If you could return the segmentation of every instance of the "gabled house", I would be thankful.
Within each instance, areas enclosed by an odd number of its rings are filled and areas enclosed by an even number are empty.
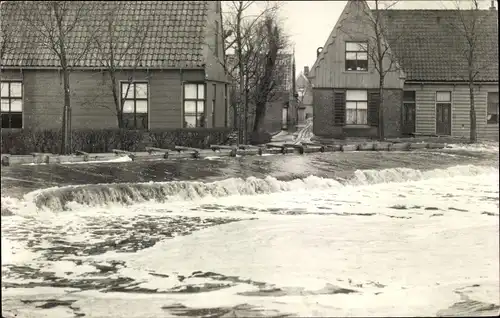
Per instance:
[[[387,74],[384,84],[384,128],[386,137],[409,135],[436,135],[468,138],[470,126],[469,114],[470,106],[469,90],[467,78],[467,62],[463,56],[464,40],[459,30],[452,28],[460,23],[460,14],[470,15],[472,11],[438,10],[389,10],[378,11],[383,31],[383,40],[388,44],[385,65],[393,63],[396,67]],[[314,134],[319,136],[336,137],[376,137],[378,128],[378,99],[379,77],[374,64],[368,55],[368,46],[374,35],[373,28],[361,18],[368,15],[374,16],[377,12],[370,9],[365,1],[349,0],[311,70],[309,76],[313,89],[314,119]],[[476,52],[477,73],[474,99],[475,103],[478,139],[498,139],[499,130],[498,113],[498,12],[493,8],[489,10],[474,11],[480,21],[477,25],[479,29]]]
[[[100,11],[108,5],[118,6],[121,14],[116,19],[116,42],[123,55],[116,69],[119,96],[125,99],[123,111],[125,129],[170,129],[204,127],[228,127],[228,83],[223,64],[221,1],[161,1],[69,2],[68,10],[77,10],[70,3],[83,3],[91,8],[85,20],[88,25],[75,25],[67,38],[67,46],[75,52],[82,52],[81,42],[88,32],[105,23],[106,14]],[[1,103],[2,129],[60,129],[63,112],[64,96],[61,69],[56,55],[48,48],[45,40],[29,30],[24,22],[21,4],[34,6],[37,2],[21,1],[1,1],[2,34],[5,28],[16,28],[1,59]],[[78,60],[72,60],[73,55],[69,54],[72,118],[72,129],[91,129],[118,128],[118,122],[106,64],[97,54],[92,41],[87,56]],[[140,47],[126,48],[131,23],[150,25]],[[69,12],[68,16],[72,17],[78,12]],[[140,55],[135,53],[140,49],[144,52]]]
[[[313,104],[312,87],[310,82],[308,78],[309,74],[309,67],[305,65],[303,72],[299,73],[299,74],[296,80],[296,87],[298,98],[298,124],[302,126],[308,118],[312,118],[313,114]]]

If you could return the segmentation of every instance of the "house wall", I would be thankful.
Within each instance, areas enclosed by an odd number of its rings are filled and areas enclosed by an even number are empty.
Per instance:
[[[338,88],[345,87],[361,89],[373,89],[379,87],[379,75],[375,68],[372,60],[368,57],[368,72],[354,71],[345,71],[345,45],[346,41],[367,41],[371,45],[370,40],[375,34],[372,26],[367,23],[359,22],[367,20],[362,18],[364,14],[365,5],[364,1],[349,1],[340,17],[317,60],[312,70],[310,79],[314,88]],[[403,89],[404,82],[399,71],[390,72],[386,75],[384,83],[386,89]],[[384,66],[390,65],[391,61],[387,56],[384,60]]]
[[[452,91],[452,104],[451,133],[453,137],[461,137],[468,139],[470,135],[470,119],[469,114],[470,104],[469,89],[467,84],[459,84],[455,85],[451,84],[444,85],[432,84],[405,84],[405,90],[414,90],[416,94],[416,132],[422,134],[436,134],[436,91]],[[475,100],[477,131],[478,139],[494,139],[498,140],[499,132],[499,124],[487,124],[487,92],[498,92],[498,84],[484,84],[476,87],[475,92]]]
[[[203,50],[203,55],[205,59],[206,63],[205,67],[207,80],[214,81],[227,82],[228,79],[225,73],[224,66],[223,38],[221,5],[221,1],[208,1],[207,4],[208,8],[206,29],[205,32],[205,42]],[[216,21],[219,25],[217,30]],[[217,51],[216,48],[216,43],[217,45]]]
[[[339,126],[334,124],[334,93],[335,89],[329,88],[313,88],[313,95],[314,102],[313,107],[313,131],[314,135],[318,136],[335,138],[354,137],[376,138],[378,135],[378,127],[365,127],[359,128]],[[386,137],[396,137],[401,135],[401,118],[402,90],[396,89],[388,89],[384,91],[384,100],[383,104],[384,110],[384,133]]]
[[[62,74],[56,70],[2,70],[1,76],[2,80],[23,80],[23,128],[40,129],[60,129],[61,127],[64,100]],[[72,129],[95,129],[114,128],[118,127],[114,103],[111,90],[109,86],[109,77],[106,72],[96,71],[74,71],[70,75],[72,114]],[[183,124],[183,114],[182,103],[183,95],[182,82],[203,82],[205,77],[203,70],[153,70],[148,72],[144,71],[134,71],[134,80],[149,81],[149,129],[159,129],[182,128]],[[224,91],[224,83],[214,82],[217,86],[216,113],[216,127],[223,127],[225,118]],[[207,127],[211,127],[212,82],[207,82],[206,108],[207,112]],[[119,81],[127,81],[129,74],[125,72],[120,72],[116,74]]]

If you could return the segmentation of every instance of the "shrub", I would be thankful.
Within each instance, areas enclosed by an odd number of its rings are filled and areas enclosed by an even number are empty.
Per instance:
[[[113,149],[119,149],[129,151],[144,151],[146,146],[152,146],[160,148],[172,148],[176,145],[199,148],[207,148],[211,144],[218,144],[222,143],[226,140],[230,130],[226,128],[216,128],[212,129],[202,128],[197,129],[178,129],[143,131],[114,129],[92,130],[72,130],[72,152],[79,150],[90,153],[109,152]],[[26,155],[34,152],[55,153],[60,153],[61,135],[61,131],[55,130],[25,130],[2,130],[2,134],[1,149],[2,153],[9,153],[15,155]]]

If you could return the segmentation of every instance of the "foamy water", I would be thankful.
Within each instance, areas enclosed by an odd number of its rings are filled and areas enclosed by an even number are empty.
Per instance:
[[[456,314],[495,314],[499,307],[499,269],[498,166],[460,165],[443,169],[423,170],[400,168],[377,170],[358,170],[348,179],[331,179],[314,176],[286,181],[271,178],[234,178],[210,183],[194,182],[167,182],[56,187],[30,193],[22,199],[3,198],[2,202],[14,215],[2,218],[2,235],[3,307],[22,316],[72,317],[79,313],[89,317],[237,316],[278,316],[288,314],[296,316],[429,316]]]

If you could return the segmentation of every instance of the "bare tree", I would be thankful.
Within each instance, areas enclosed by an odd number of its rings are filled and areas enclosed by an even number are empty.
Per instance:
[[[90,15],[94,2],[78,1],[24,1],[22,4],[23,20],[30,31],[37,35],[39,44],[44,48],[48,50],[56,56],[63,75],[64,101],[62,128],[61,153],[66,154],[71,153],[71,109],[70,86],[70,73],[73,67],[77,66],[82,59],[88,52],[92,38],[89,34],[92,30],[89,22]],[[78,31],[79,36],[75,35]]]
[[[116,115],[119,128],[124,128],[124,111],[125,102],[131,91],[132,85],[137,68],[143,58],[150,28],[154,20],[154,17],[149,16],[147,20],[130,17],[128,10],[131,4],[117,1],[103,1],[99,3],[101,11],[105,18],[101,27],[100,31],[95,33],[93,37],[93,43],[98,59],[104,66],[109,76],[109,87],[112,93],[114,104],[114,111]],[[130,60],[132,61],[131,65],[127,65],[128,74],[127,81],[127,86],[120,97],[120,92],[118,76],[125,64],[130,64]]]
[[[237,85],[236,103],[234,105],[234,114],[237,118],[236,121],[239,133],[238,143],[248,139],[247,130],[248,124],[244,124],[247,120],[249,111],[247,106],[250,99],[247,94],[251,80],[249,74],[251,68],[248,64],[252,58],[255,51],[255,46],[251,44],[254,42],[255,28],[266,16],[276,12],[280,8],[279,4],[268,1],[260,3],[265,3],[265,8],[257,14],[251,14],[250,12],[256,1],[231,1],[228,5],[229,9],[224,15],[224,22],[223,29],[227,31],[224,34],[224,51],[227,53],[234,51],[233,55],[225,54],[225,56],[230,57],[231,61],[225,60],[221,61],[225,68],[227,73]]]
[[[17,33],[19,32],[19,25],[16,23],[10,23],[3,19],[0,23],[0,61],[2,61],[7,53],[13,52],[14,47],[16,44],[15,38]],[[6,5],[6,1],[0,1],[0,9],[4,9],[1,7]]]
[[[455,43],[457,51],[466,63],[467,70],[465,75],[460,74],[460,77],[467,81],[469,87],[470,107],[469,111],[470,123],[470,142],[474,144],[477,140],[477,129],[475,103],[475,84],[478,76],[483,66],[478,64],[478,45],[481,35],[481,25],[484,21],[484,17],[479,10],[479,0],[469,0],[470,8],[463,10],[459,1],[455,1],[455,7],[458,17],[451,25],[451,33],[459,37]]]
[[[399,39],[399,37],[389,39],[387,36],[387,27],[384,22],[383,15],[383,10],[389,10],[399,1],[394,1],[386,2],[385,8],[382,8],[382,0],[374,0],[374,10],[372,10],[366,5],[363,6],[363,10],[359,16],[356,16],[360,24],[368,26],[370,31],[366,33],[357,31],[347,30],[340,27],[340,30],[349,36],[355,38],[360,36],[360,34],[368,39],[366,47],[360,48],[367,52],[368,58],[372,61],[379,78],[378,129],[378,136],[379,140],[384,140],[385,136],[384,129],[384,97],[385,79],[388,73],[400,71],[398,60],[391,50],[391,46],[395,45]]]

